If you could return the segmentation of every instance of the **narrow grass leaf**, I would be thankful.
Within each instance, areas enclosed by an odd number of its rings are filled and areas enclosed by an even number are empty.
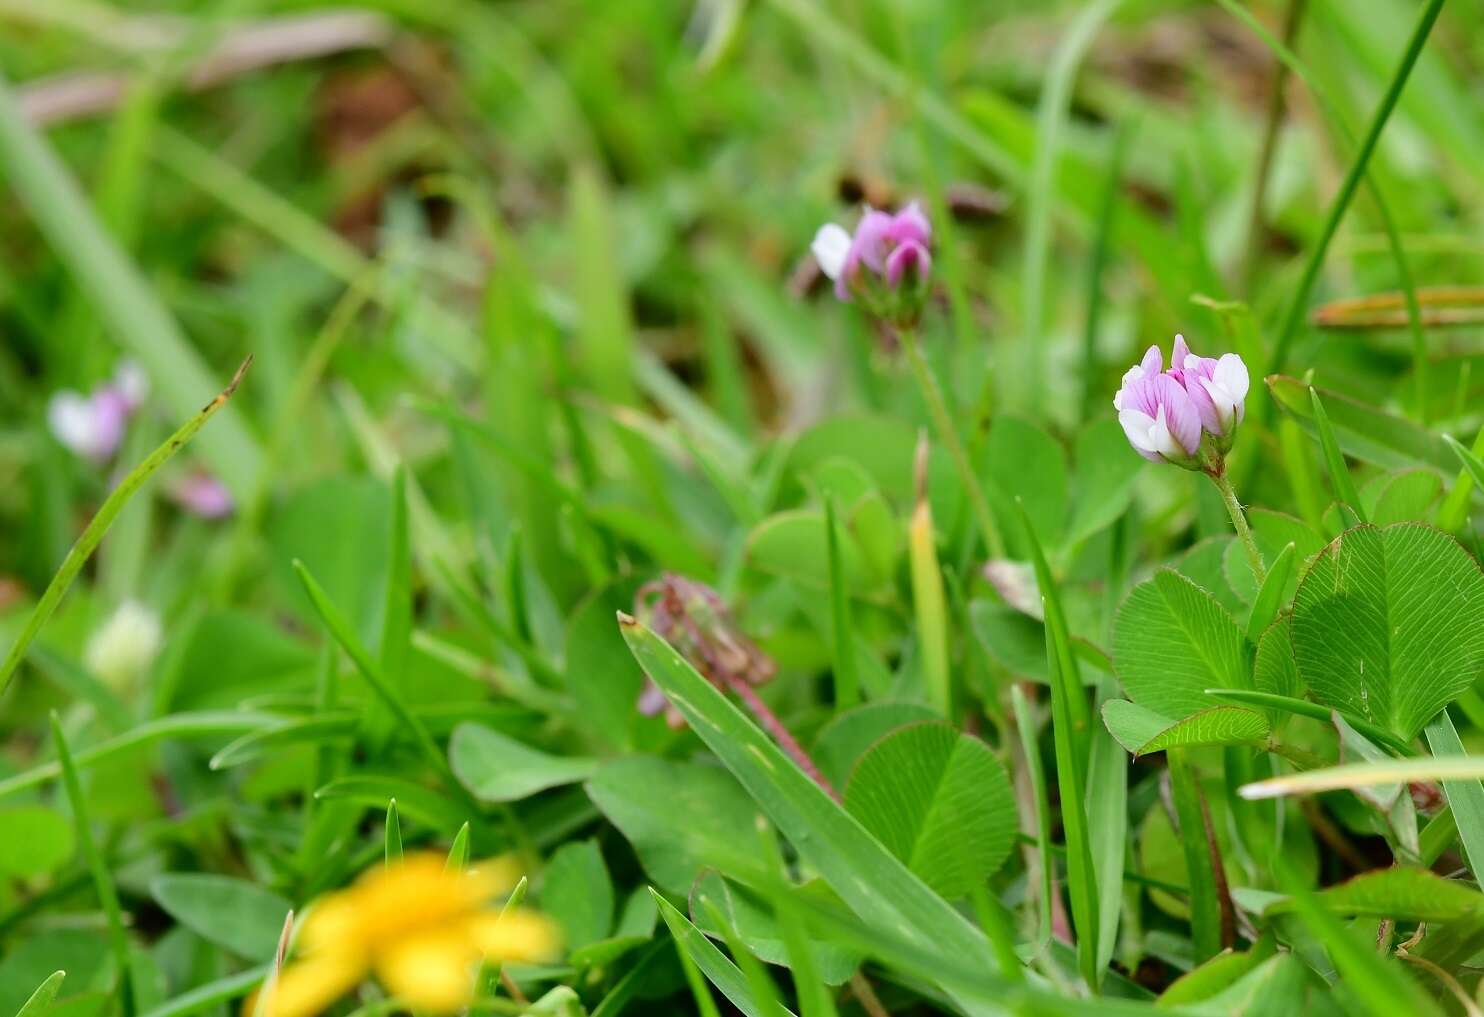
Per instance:
[[[1310,388],[1309,392],[1312,408],[1313,420],[1326,461],[1331,481],[1337,500],[1353,514],[1356,520],[1363,523],[1367,521],[1366,514],[1320,397],[1316,389]]]
[[[152,475],[192,439],[212,417],[226,405],[252,362],[250,356],[241,365],[226,388],[202,408],[121,480],[104,502],[72,547],[47,587],[0,667],[0,693],[5,690],[34,638],[55,610],[71,584],[93,553],[114,521],[130,499]],[[3,82],[0,82],[0,124],[4,119],[6,102]]]
[[[1484,783],[1477,779],[1446,780],[1442,785],[1470,871],[1474,873],[1476,881],[1484,870]],[[1425,736],[1434,757],[1465,757],[1466,752],[1447,710],[1443,709],[1426,727]]]
[[[837,712],[853,708],[859,702],[860,692],[857,670],[854,628],[851,616],[849,595],[844,576],[834,496],[827,496],[825,503],[826,530],[830,584],[832,672],[834,680],[835,705]]]
[[[118,894],[108,862],[94,839],[83,789],[57,713],[53,711],[50,718],[51,731],[65,790],[77,826],[78,844],[89,868],[96,893],[105,917],[108,943],[114,958],[117,982],[116,991],[124,1017],[131,1017],[136,1011],[133,988],[130,982],[130,949]]]
[[[384,863],[389,867],[402,860],[403,854],[402,833],[396,798],[394,797],[389,800],[385,816],[384,829]]]
[[[759,1000],[744,973],[680,912],[655,890],[650,889],[657,907],[679,950],[686,955],[731,1003],[747,1017],[776,1017],[777,1011]]]
[[[65,971],[59,970],[49,975],[34,991],[16,1014],[15,1017],[42,1017],[51,1007],[65,978]]]

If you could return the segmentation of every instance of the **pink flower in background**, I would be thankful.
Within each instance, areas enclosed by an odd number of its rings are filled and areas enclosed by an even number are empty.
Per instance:
[[[1182,335],[1176,334],[1169,374],[1181,383],[1199,411],[1204,429],[1215,437],[1226,437],[1243,420],[1245,399],[1249,386],[1249,376],[1245,364],[1237,354],[1229,353],[1218,358],[1200,357],[1190,352]]]
[[[129,412],[125,401],[112,387],[104,387],[87,396],[72,390],[63,390],[54,394],[48,405],[47,413],[48,425],[55,438],[74,453],[96,463],[102,463],[113,455],[121,441]]]
[[[1202,429],[1201,414],[1181,383],[1162,370],[1162,357],[1157,347],[1151,346],[1140,364],[1130,369],[1124,376],[1122,386],[1112,402],[1119,413],[1119,420],[1132,447],[1144,458],[1157,462],[1169,462],[1184,466],[1193,466],[1200,447]]]
[[[184,510],[201,518],[211,520],[224,518],[234,510],[234,501],[228,489],[216,477],[204,472],[197,472],[188,476],[173,488],[171,493],[174,501]]]
[[[926,281],[931,267],[931,225],[915,201],[893,214],[867,207],[853,235],[839,225],[831,223],[819,228],[811,247],[820,268],[834,282],[837,298],[849,302],[858,284],[869,285],[874,281],[883,281],[888,288],[896,290],[910,273],[917,281]],[[868,270],[875,280],[861,278],[863,269]]]
[[[58,391],[52,396],[47,409],[48,426],[56,439],[76,454],[99,464],[112,457],[121,442],[129,417],[141,406],[148,393],[148,379],[140,367],[132,361],[122,361],[114,379],[98,387],[89,395],[66,389]]]

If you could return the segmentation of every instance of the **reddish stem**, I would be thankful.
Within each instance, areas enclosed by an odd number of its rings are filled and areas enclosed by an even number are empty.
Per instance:
[[[797,765],[837,802],[841,800],[839,794],[821,772],[804,749],[747,682],[727,674],[723,674],[723,680],[729,689],[742,700],[764,728]]]

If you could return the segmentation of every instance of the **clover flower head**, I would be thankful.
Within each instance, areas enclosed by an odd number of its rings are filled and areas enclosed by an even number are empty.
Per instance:
[[[90,671],[115,690],[125,690],[135,684],[154,662],[162,643],[162,625],[155,611],[136,601],[126,599],[92,635],[85,648],[84,660]]]
[[[1239,355],[1230,352],[1218,358],[1201,357],[1192,353],[1182,335],[1176,335],[1169,370],[1163,370],[1163,358],[1157,346],[1150,346],[1141,361],[1126,372],[1113,403],[1131,446],[1147,460],[1172,463],[1190,469],[1219,470],[1221,457],[1230,450],[1236,428],[1243,420],[1250,375]]]
[[[68,389],[60,390],[53,395],[47,406],[48,427],[62,445],[81,457],[100,464],[112,457],[121,442],[129,417],[139,409],[148,394],[148,378],[134,361],[123,361],[119,365],[114,378],[86,394]]]
[[[823,273],[834,282],[836,296],[847,303],[859,295],[873,314],[893,320],[909,320],[920,312],[931,270],[931,224],[915,201],[893,214],[867,206],[853,233],[833,222],[820,227],[810,248]]]

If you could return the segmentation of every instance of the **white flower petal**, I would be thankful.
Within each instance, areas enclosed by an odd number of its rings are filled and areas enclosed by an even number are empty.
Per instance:
[[[832,280],[838,279],[843,270],[851,245],[851,234],[838,224],[830,223],[819,228],[811,245],[812,252],[822,272]]]
[[[48,405],[47,413],[48,425],[53,435],[63,446],[80,455],[93,455],[97,449],[98,437],[95,415],[91,400],[75,391],[63,390],[54,394]]]
[[[1153,443],[1152,434],[1157,422],[1142,411],[1134,409],[1122,409],[1119,414],[1119,420],[1130,443],[1137,450],[1147,452],[1157,451]]]

